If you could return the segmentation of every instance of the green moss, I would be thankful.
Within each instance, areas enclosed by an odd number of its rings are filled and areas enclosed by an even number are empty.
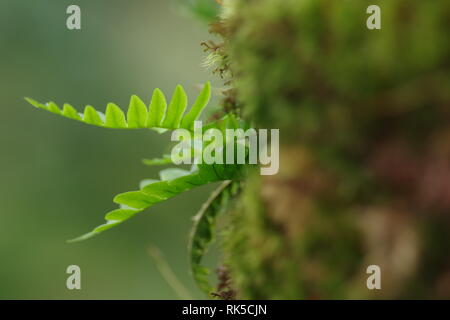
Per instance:
[[[273,126],[274,123],[291,132],[295,129],[295,134],[302,134],[317,123],[317,117],[327,121],[325,110],[336,105],[348,109],[348,115],[366,113],[370,116],[381,107],[368,99],[387,90],[397,89],[398,85],[430,72],[446,67],[450,50],[447,38],[450,14],[450,4],[445,1],[375,1],[382,9],[382,30],[373,31],[366,28],[366,8],[374,1],[347,1],[285,0],[241,1],[235,1],[235,14],[231,19],[230,53],[240,98],[246,107],[246,114],[262,126]],[[316,108],[317,116],[304,114],[306,108]],[[409,107],[413,107],[414,101],[409,101]]]
[[[397,0],[359,1],[292,0],[236,0],[228,2],[226,49],[233,73],[238,102],[242,107],[246,118],[263,128],[279,128],[282,146],[289,154],[300,152],[309,158],[310,165],[306,168],[294,158],[281,158],[281,173],[274,179],[263,179],[255,174],[249,179],[240,208],[234,215],[231,230],[224,246],[233,281],[240,297],[253,299],[419,297],[450,297],[450,289],[436,289],[436,282],[448,268],[441,250],[434,250],[433,259],[438,265],[429,273],[426,284],[418,274],[426,263],[423,247],[437,248],[439,244],[428,242],[423,231],[414,226],[433,224],[433,218],[418,220],[419,215],[437,216],[450,210],[450,204],[444,199],[448,184],[444,182],[439,186],[426,179],[429,168],[437,168],[438,160],[447,163],[450,156],[449,132],[450,104],[450,44],[447,40],[450,23],[450,1]],[[365,289],[365,270],[370,261],[379,264],[391,282],[386,285],[387,289],[378,295]],[[366,29],[366,7],[377,3],[382,9],[382,30]],[[407,267],[394,264],[395,248],[401,245],[409,246],[400,252],[411,253]],[[378,246],[371,246],[371,236],[380,240]],[[422,288],[415,294],[408,292],[407,288]],[[402,237],[410,237],[411,241],[404,245]],[[431,187],[436,196],[427,198]],[[263,189],[272,187],[268,197]],[[282,220],[278,219],[279,211],[284,213]],[[379,255],[379,250],[385,250],[385,256]],[[373,218],[378,224],[371,225]],[[297,224],[303,226],[292,229]]]

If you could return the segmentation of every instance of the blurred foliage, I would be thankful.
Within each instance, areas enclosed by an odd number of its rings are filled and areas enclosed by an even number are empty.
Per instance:
[[[216,20],[220,12],[220,4],[219,6],[220,1],[210,0],[177,0],[180,8],[195,18],[201,21],[208,23]]]

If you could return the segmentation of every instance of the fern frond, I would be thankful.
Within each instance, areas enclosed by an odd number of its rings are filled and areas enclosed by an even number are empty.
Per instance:
[[[144,102],[138,97],[133,95],[130,100],[129,107],[126,114],[114,103],[109,103],[104,113],[97,111],[91,105],[86,106],[83,113],[78,113],[70,104],[64,104],[62,110],[53,102],[42,104],[30,98],[25,98],[29,103],[38,108],[75,120],[102,127],[123,129],[128,128],[147,128],[159,131],[182,128],[192,131],[195,122],[200,116],[210,99],[211,89],[208,81],[204,86],[192,107],[186,114],[187,98],[185,91],[179,84],[176,88],[168,106],[164,95],[159,89],[155,89],[148,109]],[[245,175],[244,171],[247,165],[231,164],[201,164],[193,166],[192,170],[188,171],[177,168],[171,168],[160,171],[160,180],[145,179],[141,182],[139,190],[122,193],[115,196],[113,200],[120,207],[109,212],[105,216],[105,223],[95,228],[90,232],[68,242],[85,240],[122,223],[146,209],[160,202],[164,201],[190,189],[213,182],[241,179]],[[243,121],[238,119],[231,113],[222,118],[202,127],[203,132],[211,128],[220,129],[224,134],[226,129],[246,128],[247,126]],[[169,155],[164,155],[161,159],[144,160],[144,164],[153,165],[169,164],[173,162]]]
[[[234,170],[225,170],[221,168],[230,165],[206,165],[202,164],[194,171],[189,171],[176,168],[163,169],[160,173],[160,180],[147,180],[148,183],[141,184],[140,190],[121,193],[114,197],[113,201],[121,207],[109,212],[105,215],[106,223],[97,227],[90,232],[68,242],[75,242],[85,240],[122,223],[132,217],[146,209],[158,203],[173,197],[181,193],[202,185],[223,180],[233,180],[238,179],[243,176],[244,165],[233,166]]]
[[[53,102],[42,104],[30,98],[25,98],[26,101],[37,108],[43,109],[62,116],[89,124],[107,128],[122,129],[148,128],[151,129],[176,129],[181,127],[192,131],[194,121],[198,119],[209,101],[211,93],[210,84],[211,83],[207,82],[190,110],[186,115],[184,115],[187,105],[187,97],[182,85],[177,85],[168,108],[165,97],[161,90],[155,89],[148,109],[144,102],[138,96],[133,95],[130,100],[128,110],[126,114],[114,103],[109,103],[106,108],[105,114],[95,109],[90,105],[86,106],[83,113],[78,113],[70,104],[64,104],[62,110]]]
[[[230,200],[239,190],[239,183],[228,180],[222,183],[211,195],[194,218],[194,223],[189,242],[189,255],[192,275],[200,289],[209,295],[214,290],[208,279],[209,270],[201,264],[204,255],[205,255],[209,245],[214,240],[215,224],[217,216],[228,208]]]

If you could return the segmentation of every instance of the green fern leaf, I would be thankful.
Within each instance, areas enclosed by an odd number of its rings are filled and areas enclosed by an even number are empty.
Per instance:
[[[189,111],[182,120],[181,127],[187,129],[193,129],[194,121],[200,117],[201,113],[208,103],[210,99],[211,93],[210,83],[208,81],[204,86],[202,90],[194,104]]]
[[[63,107],[63,111],[62,115],[68,118],[70,118],[76,120],[82,120],[80,116],[77,112],[71,105],[66,103]]]
[[[100,115],[92,106],[88,105],[85,108],[83,118],[83,122],[90,124],[99,126],[103,126],[103,122]],[[48,110],[52,112],[54,111],[50,110]]]
[[[109,103],[107,106],[106,111],[106,115],[105,126],[111,128],[125,128],[127,127],[127,123],[125,119],[125,116],[123,112],[117,105],[113,103]]]
[[[161,180],[173,180],[190,174],[190,171],[185,170],[178,168],[169,168],[161,171],[159,172]]]
[[[52,112],[56,114],[60,114],[61,115],[62,113],[58,106],[53,102],[49,102],[48,105],[48,109],[51,113]]]
[[[23,98],[30,104],[35,107],[38,108],[46,109],[46,107],[35,100],[27,97]]]
[[[53,101],[46,104],[42,104],[30,98],[25,98],[26,101],[37,108],[46,110],[59,115],[93,125],[104,127],[117,129],[132,128],[146,128],[153,129],[159,132],[163,132],[169,129],[177,129],[181,126],[192,131],[194,121],[198,118],[210,99],[210,84],[206,83],[203,89],[189,112],[184,116],[187,105],[187,96],[182,86],[178,85],[175,90],[168,108],[165,97],[161,90],[155,89],[150,103],[149,110],[143,101],[135,95],[131,97],[126,119],[124,113],[115,103],[109,103],[104,114],[96,110],[90,105],[86,106],[83,114],[79,114],[71,105],[65,103],[62,111]]]
[[[155,89],[153,93],[152,98],[150,105],[149,110],[147,121],[147,127],[161,127],[163,122],[167,107],[167,103],[165,97],[163,93],[160,89]]]
[[[145,104],[138,96],[134,95],[133,95],[130,100],[129,108],[127,113],[128,127],[131,128],[145,128],[146,126],[146,122],[148,113],[147,108]]]
[[[185,91],[179,84],[175,90],[173,96],[169,105],[168,110],[166,116],[163,121],[162,126],[164,128],[174,129],[179,128],[182,117],[187,106],[187,97]]]
[[[198,118],[210,99],[210,84],[206,83],[196,101],[189,112],[183,117],[187,104],[187,97],[182,87],[178,84],[168,107],[163,93],[158,89],[154,90],[148,111],[142,100],[136,96],[131,97],[126,119],[124,113],[115,103],[108,103],[105,114],[96,110],[91,106],[86,106],[83,114],[78,113],[71,105],[65,103],[62,110],[54,103],[42,104],[30,98],[24,98],[34,107],[93,125],[110,128],[146,128],[158,130],[176,129],[181,126],[192,131],[194,121]],[[113,201],[121,207],[111,211],[105,215],[106,223],[95,228],[91,232],[71,241],[79,241],[87,239],[113,227],[118,225],[157,203],[164,201],[190,189],[212,182],[241,179],[244,174],[245,165],[216,164],[212,165],[200,164],[190,171],[174,168],[165,169],[160,172],[160,180],[145,180],[141,182],[139,190],[122,193],[115,196]],[[228,128],[236,128],[244,125],[230,113],[221,119],[203,127],[204,131],[213,127],[224,131]],[[172,163],[168,154],[161,159],[143,160],[147,165]]]
[[[121,193],[114,197],[113,201],[117,204],[121,205],[121,210],[130,210],[118,215],[110,213],[115,212],[117,209],[107,213],[105,217],[106,223],[96,228],[89,233],[68,242],[73,242],[87,239],[113,227],[127,220],[138,213],[152,206],[157,203],[164,201],[181,193],[202,185],[217,181],[237,179],[243,174],[240,171],[246,167],[242,165],[236,167],[236,170],[225,176],[219,176],[212,166],[203,164],[198,166],[198,169],[194,171],[188,171],[177,168],[172,168],[166,169],[160,172],[160,176],[162,180],[158,181],[149,180],[152,182],[143,186],[140,190]],[[120,217],[120,219],[112,219],[111,216],[116,217]]]

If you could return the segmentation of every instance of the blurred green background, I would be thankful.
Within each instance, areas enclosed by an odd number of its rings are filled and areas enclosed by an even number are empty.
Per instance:
[[[62,0],[1,0],[0,5],[0,23],[1,171],[0,189],[1,205],[0,236],[0,299],[168,299],[179,298],[161,276],[147,250],[152,243],[160,249],[178,277],[188,288],[194,298],[202,298],[189,274],[187,254],[187,240],[191,224],[191,218],[200,207],[211,187],[201,188],[156,206],[119,227],[85,242],[67,245],[66,240],[82,234],[103,222],[103,214],[117,206],[111,202],[114,194],[136,189],[141,179],[156,177],[158,169],[143,166],[140,159],[161,156],[171,138],[167,134],[160,136],[151,131],[115,131],[89,126],[34,109],[23,100],[24,95],[42,101],[69,102],[80,111],[86,103],[103,110],[108,102],[114,101],[125,109],[132,94],[137,94],[148,102],[154,88],[159,87],[170,96],[177,83],[184,86],[192,102],[197,93],[196,85],[211,79],[210,72],[201,67],[203,57],[200,42],[209,39],[206,26],[180,13],[173,1],[123,0],[68,1]],[[66,7],[71,4],[79,4],[82,12],[82,30],[69,32],[66,27]],[[73,264],[80,265],[82,273],[82,289],[69,291],[66,287],[66,267]]]

